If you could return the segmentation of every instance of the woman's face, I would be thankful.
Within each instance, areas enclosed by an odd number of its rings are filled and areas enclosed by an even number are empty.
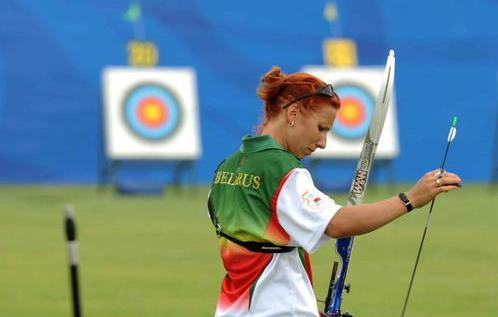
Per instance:
[[[327,134],[331,129],[336,116],[337,109],[328,104],[326,104],[317,106],[317,110],[310,110],[303,112],[299,112],[296,117],[294,127],[289,127],[287,144],[288,146],[288,150],[301,159],[309,155],[317,149],[315,148],[325,148],[327,139]]]

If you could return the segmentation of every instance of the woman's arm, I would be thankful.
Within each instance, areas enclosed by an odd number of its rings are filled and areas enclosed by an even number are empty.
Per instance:
[[[370,232],[381,227],[402,215],[407,213],[406,207],[398,196],[395,196],[378,202],[353,206],[346,206],[341,208],[332,218],[327,227],[325,233],[333,238],[337,238],[358,235]],[[416,208],[424,206],[440,193],[452,191],[457,188],[462,180],[455,174],[447,172],[440,174],[438,169],[425,174],[406,194],[413,207]]]

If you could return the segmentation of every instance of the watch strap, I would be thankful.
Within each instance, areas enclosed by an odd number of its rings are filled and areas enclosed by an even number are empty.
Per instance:
[[[403,203],[407,209],[407,212],[411,212],[409,211],[413,210],[413,207],[410,201],[406,195],[405,193],[401,192],[398,196]]]

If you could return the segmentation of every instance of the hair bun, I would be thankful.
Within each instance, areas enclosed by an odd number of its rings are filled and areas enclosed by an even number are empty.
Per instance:
[[[282,72],[281,68],[277,66],[273,66],[270,71],[269,71],[262,77],[259,85],[257,89],[257,94],[262,100],[266,102],[271,102],[275,98],[276,98],[285,83],[287,79],[287,75]]]

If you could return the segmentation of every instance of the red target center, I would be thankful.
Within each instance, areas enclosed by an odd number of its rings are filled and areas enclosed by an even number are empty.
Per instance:
[[[141,100],[136,110],[136,114],[140,122],[146,126],[151,128],[155,128],[159,127],[165,123],[168,119],[169,114],[168,109],[164,102],[159,99],[155,97],[148,97]]]
[[[364,107],[361,102],[357,99],[353,97],[346,97],[341,99],[341,107],[337,115],[337,119],[346,127],[355,127],[361,124],[365,119],[366,114]]]

